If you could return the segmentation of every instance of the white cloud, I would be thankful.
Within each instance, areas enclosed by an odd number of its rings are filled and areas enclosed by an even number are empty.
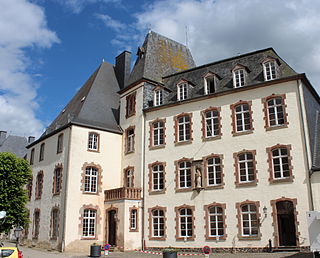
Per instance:
[[[143,11],[135,14],[137,22],[117,33],[116,40],[112,41],[117,46],[121,44],[125,46],[129,42],[136,50],[136,45],[141,43],[149,27],[157,32],[182,43],[186,43],[186,25],[188,28],[188,43],[195,60],[198,65],[268,47],[273,47],[282,58],[298,72],[305,72],[313,84],[319,91],[320,69],[320,34],[318,30],[320,23],[320,0],[294,0],[288,1],[270,0],[266,1],[254,0],[164,0],[156,1],[145,6]]]
[[[121,1],[122,0],[58,0],[60,3],[68,7],[72,12],[76,13],[80,13],[87,5],[97,3],[103,3],[103,4],[107,3],[111,3],[120,5]]]
[[[126,28],[126,25],[123,23],[110,17],[109,15],[105,14],[96,14],[96,18],[100,19],[104,24],[105,26],[110,28],[116,31],[116,32],[120,32],[122,30]]]
[[[46,19],[43,10],[38,6],[25,0],[12,0],[8,1],[0,1],[0,8],[1,12],[0,19],[0,111],[0,130],[6,130],[14,134],[39,136],[44,127],[43,122],[36,118],[35,112],[38,107],[36,100],[37,94],[37,84],[33,77],[26,72],[31,62],[26,53],[26,49],[32,47],[39,47],[46,48],[59,41],[55,33],[51,31],[47,28]]]

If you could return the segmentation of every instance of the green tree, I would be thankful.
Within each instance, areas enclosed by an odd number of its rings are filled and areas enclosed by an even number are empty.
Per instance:
[[[6,211],[7,214],[5,219],[0,219],[0,232],[8,232],[12,228],[19,225],[23,227],[27,226],[29,222],[28,213],[26,206],[28,200],[27,193],[25,186],[31,178],[32,174],[31,169],[27,161],[23,159],[17,157],[13,154],[4,152],[0,154],[0,211]]]

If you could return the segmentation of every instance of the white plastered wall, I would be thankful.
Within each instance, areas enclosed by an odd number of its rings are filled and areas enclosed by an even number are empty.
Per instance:
[[[307,165],[304,153],[301,126],[301,119],[297,102],[297,82],[293,81],[225,95],[163,109],[146,113],[146,124],[157,118],[166,118],[166,145],[164,149],[149,150],[147,140],[149,136],[146,131],[145,179],[148,183],[148,164],[158,161],[166,161],[166,193],[157,195],[145,194],[145,238],[149,247],[163,247],[167,246],[186,247],[200,247],[206,245],[218,247],[266,247],[269,239],[274,240],[273,219],[271,215],[272,209],[270,201],[284,197],[297,199],[297,215],[300,246],[309,246],[305,211],[309,211],[309,198],[306,183]],[[174,161],[185,157],[197,160],[212,153],[223,154],[223,169],[225,185],[223,189],[209,190],[202,190],[198,195],[197,192],[175,193],[175,170]],[[291,152],[294,178],[293,183],[286,183],[270,184],[266,148],[278,144],[290,144],[292,148]],[[246,201],[260,201],[259,211],[261,215],[261,240],[238,240],[237,216],[236,203]],[[243,150],[256,150],[257,171],[258,185],[249,187],[236,187],[235,182],[233,153]],[[286,94],[285,102],[287,106],[286,111],[289,123],[288,128],[266,131],[264,127],[265,123],[261,99],[273,94]],[[205,233],[204,206],[213,202],[226,203],[226,229],[227,237],[225,241],[205,241]],[[252,134],[232,136],[232,125],[230,105],[241,100],[252,101],[253,121],[254,130]],[[195,206],[195,241],[176,241],[175,237],[176,231],[175,213],[174,208],[184,204]],[[200,112],[210,107],[221,107],[222,138],[217,140],[205,142],[202,141],[201,120]],[[148,208],[158,205],[167,208],[166,219],[167,233],[167,241],[152,241],[148,240],[149,227],[148,222]],[[174,146],[174,116],[184,112],[192,113],[193,131],[193,144]],[[262,210],[263,206],[267,207],[267,217],[262,221],[264,216]]]

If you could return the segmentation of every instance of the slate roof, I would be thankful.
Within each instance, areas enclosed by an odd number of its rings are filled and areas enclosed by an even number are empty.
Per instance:
[[[161,82],[163,76],[167,75],[195,67],[195,64],[190,51],[186,46],[152,31],[150,31],[147,35],[144,42],[142,46],[138,48],[138,56],[132,71],[129,77],[128,81],[126,85],[128,86],[134,83],[143,78],[151,80],[157,82]]]
[[[14,154],[18,157],[23,158],[27,153],[27,149],[26,147],[28,143],[28,141],[26,137],[10,135],[6,137],[1,139],[0,142],[0,152],[9,152]]]
[[[164,77],[163,80],[164,85],[172,91],[166,98],[164,101],[165,104],[172,103],[177,101],[177,84],[182,80],[186,80],[193,86],[189,88],[188,95],[188,99],[194,98],[204,95],[204,77],[209,71],[217,75],[216,93],[234,89],[233,84],[233,77],[232,70],[238,65],[243,66],[247,69],[246,85],[256,84],[265,82],[263,72],[262,62],[269,57],[274,58],[278,61],[279,66],[278,71],[278,79],[292,76],[297,74],[293,69],[282,60],[272,48],[265,49],[238,56],[215,62],[200,66]]]
[[[31,144],[31,146],[59,130],[60,129],[72,124],[83,125],[83,126],[92,127],[117,133],[121,133],[121,129],[118,125],[119,109],[119,96],[117,93],[120,89],[115,73],[113,65],[104,61],[90,77],[84,85],[80,89],[67,105],[50,125],[37,141]]]

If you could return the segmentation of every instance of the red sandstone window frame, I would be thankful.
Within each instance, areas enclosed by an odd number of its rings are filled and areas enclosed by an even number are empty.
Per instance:
[[[40,230],[40,209],[36,208],[34,211],[33,218],[33,228],[32,239],[38,239]]]
[[[209,155],[204,157],[203,156],[204,172],[204,178],[203,182],[205,190],[206,189],[219,189],[223,188],[225,184],[224,181],[224,173],[223,169],[224,169],[223,160],[224,156],[221,154],[213,154],[213,153]],[[219,170],[217,170],[217,168],[218,164],[214,162],[209,166],[208,161],[211,159],[220,159],[220,164],[219,162],[221,177],[221,183],[217,184],[209,184],[209,173],[214,172],[214,181],[218,181],[216,180],[215,179],[218,177],[215,175],[218,171],[219,174]],[[211,167],[214,169],[211,171],[209,171],[209,167]]]
[[[32,174],[31,178],[28,183],[26,187],[28,194],[28,200],[30,201],[32,197],[33,182],[33,176]]]
[[[192,143],[193,139],[192,136],[193,131],[192,128],[193,123],[192,120],[192,113],[182,113],[174,117],[174,125],[175,145],[185,144]],[[181,118],[188,118],[189,121],[183,121],[179,123],[179,119]],[[185,139],[180,140],[180,135],[181,137],[180,131],[184,132],[183,133],[183,138]],[[181,131],[179,125],[183,126]]]
[[[261,240],[260,223],[261,214],[259,213],[260,203],[259,201],[252,201],[246,200],[246,201],[238,203],[236,203],[237,214],[238,224],[237,223],[238,231],[238,239],[241,240]],[[257,226],[257,234],[252,234],[247,235],[243,234],[243,229],[244,231],[243,224],[243,217],[244,213],[242,211],[242,207],[246,206],[244,205],[253,205],[255,208],[256,209],[255,214]],[[250,214],[248,217],[252,223]],[[249,226],[249,230],[252,228],[250,223]]]
[[[81,177],[81,187],[80,189],[83,194],[92,195],[98,195],[103,192],[102,191],[103,173],[102,169],[100,165],[92,162],[90,163],[85,162],[82,167],[81,170],[82,170]],[[86,187],[86,182],[88,182],[88,176],[92,175],[87,175],[87,169],[93,168],[97,171],[97,175],[95,176],[96,180],[96,186],[95,184],[96,191],[91,191],[91,189],[87,190]],[[89,183],[89,187],[90,189],[90,184],[93,182],[91,181],[91,183]],[[90,179],[91,180],[91,176]]]
[[[82,221],[82,239],[96,239],[97,235],[97,210],[95,209],[89,208],[87,208],[83,210]],[[86,211],[88,215],[86,217]],[[93,225],[93,231],[92,229],[92,224]],[[95,216],[90,216],[93,214]],[[92,222],[93,220],[93,224]]]
[[[165,147],[166,143],[166,119],[159,119],[159,118],[149,122],[150,133],[149,137],[149,148],[152,149],[162,148]],[[159,144],[155,144],[155,133],[157,129],[158,140]],[[155,124],[159,124],[157,123],[163,123],[163,125],[156,128],[155,129]]]
[[[167,209],[166,207],[156,206],[148,209],[149,219],[149,234],[148,236],[149,240],[165,241],[167,237],[166,233],[167,229],[167,219],[166,215]],[[164,224],[163,225],[163,235],[159,234],[156,237],[154,233],[155,232],[155,222],[153,214],[154,211],[161,211],[163,212],[163,216],[159,215],[156,216],[157,220],[156,221],[157,228],[156,229],[157,231],[161,232],[161,228],[160,224]],[[159,220],[162,218],[163,219],[163,223]]]
[[[251,106],[252,108],[252,101],[243,101],[241,100],[236,103],[231,105],[230,104],[230,108],[232,113],[232,135],[235,136],[246,134],[253,133],[254,128],[253,125],[253,112]],[[241,105],[246,105],[248,106],[248,110],[244,111],[240,111],[238,114],[241,116],[242,126],[244,126],[244,128],[247,124],[245,121],[245,113],[249,113],[249,122],[250,128],[248,129],[243,128],[241,131],[237,129],[237,121],[240,119],[237,119],[237,113],[236,108],[239,106],[243,106]]]
[[[181,192],[192,191],[194,187],[194,167],[192,164],[193,159],[183,158],[182,159],[175,161],[175,165],[176,169],[175,174],[176,174],[175,178],[176,184],[175,192]],[[190,168],[189,166],[191,177],[191,182],[190,186],[186,187],[181,187],[180,184],[180,164],[184,162],[186,162],[190,163]],[[184,178],[188,177],[188,174],[186,174],[186,176]],[[188,168],[187,166],[186,169]]]
[[[266,151],[268,155],[269,173],[269,182],[273,184],[274,183],[289,182],[293,182],[294,178],[293,171],[292,158],[291,153],[292,147],[289,143],[289,145],[278,144],[266,149]],[[287,153],[288,165],[289,172],[289,176],[285,177],[277,178],[274,177],[275,173],[273,160],[273,156],[272,152],[278,149],[286,149]],[[280,165],[282,166],[283,165],[282,161]],[[280,169],[283,170],[283,167]]]
[[[132,93],[127,96],[126,97],[126,118],[128,118],[136,114],[136,92],[134,92]]]
[[[274,93],[271,95],[266,97],[261,100],[263,104],[264,108],[263,107],[265,126],[266,131],[283,128],[287,128],[289,123],[288,120],[288,114],[286,111],[287,106],[285,102],[286,98],[286,95],[284,94],[274,94]],[[281,106],[282,110],[281,114],[282,112],[284,122],[282,123],[278,123],[277,121],[275,125],[270,125],[270,118],[271,114],[270,114],[268,102],[273,99],[281,99],[282,103],[281,105],[280,105],[276,104],[275,107],[276,120],[278,120],[278,107],[280,107]]]
[[[196,236],[195,233],[195,219],[194,215],[195,211],[195,206],[183,205],[181,206],[175,207],[176,219],[175,217],[176,223],[176,233],[175,237],[177,241],[194,241]],[[191,223],[191,227],[186,229],[187,230],[192,230],[192,234],[191,235],[187,232],[186,236],[183,236],[182,231],[181,233],[182,227],[181,223],[183,223],[185,224],[182,218],[186,218],[187,222],[186,223],[189,224]],[[181,215],[181,211],[184,209],[191,211],[191,215],[189,214],[185,215],[187,216]]]
[[[137,207],[134,206],[129,208],[129,232],[139,232],[139,215],[139,211]]]
[[[221,131],[222,126],[221,121],[221,108],[219,107],[209,107],[208,109],[201,111],[202,123],[202,140],[204,141],[211,140],[220,139],[222,135],[222,129]],[[207,122],[209,120],[210,120],[210,122],[211,128],[215,128],[216,123],[218,128],[212,130],[213,132],[217,131],[217,133],[210,133],[213,134],[208,136],[208,134],[207,127],[208,129]],[[217,112],[217,116],[212,116],[209,118],[207,117],[207,113],[209,113],[210,112]]]
[[[257,168],[257,163],[255,158],[256,154],[256,150],[243,150],[241,151],[233,154],[234,160],[234,165],[235,173],[234,173],[236,181],[235,182],[236,187],[249,186],[253,186],[257,185],[258,181],[257,176],[257,171],[256,166]],[[241,178],[241,171],[240,164],[240,163],[245,165],[244,166],[246,177],[249,177],[249,169],[250,169],[248,165],[249,162],[252,163],[253,175],[254,179],[252,180],[246,181],[242,181]],[[246,155],[247,156],[248,154],[252,155],[252,159],[250,160],[247,159],[243,161],[239,161],[239,157],[242,155]]]
[[[206,228],[205,235],[205,239],[208,240],[215,240],[217,241],[222,240],[226,240],[227,236],[226,231],[227,226],[226,223],[226,213],[225,215],[226,204],[222,203],[217,203],[216,202],[206,205],[204,205],[205,217],[205,230]],[[209,210],[214,207],[217,207],[222,209],[221,218],[222,221],[219,223],[222,223],[223,227],[223,234],[221,235],[211,235],[210,233],[211,227],[210,218],[210,214]],[[215,223],[217,227],[217,221],[215,221]]]
[[[132,166],[128,166],[128,167],[124,169],[124,187],[129,188],[133,188],[135,184],[134,183],[134,167]],[[130,171],[130,175],[129,173]]]
[[[160,194],[165,193],[166,189],[166,171],[165,166],[166,168],[166,162],[161,162],[157,161],[148,165],[149,171],[149,180],[148,185],[149,183],[149,190],[148,188],[149,194]],[[161,166],[163,167],[162,174],[162,183],[163,187],[161,188],[155,189],[154,184],[154,179],[155,181],[154,174],[157,172],[154,172],[154,167],[157,166]],[[158,184],[161,185],[161,175],[158,175],[158,178],[156,178],[156,181],[158,181]],[[160,174],[161,170],[157,170],[158,174]]]
[[[51,211],[50,226],[50,239],[52,240],[56,240],[58,238],[59,234],[59,226],[60,212],[59,207],[53,207]]]
[[[125,154],[127,154],[134,153],[135,149],[135,126],[129,126],[125,131]]]

